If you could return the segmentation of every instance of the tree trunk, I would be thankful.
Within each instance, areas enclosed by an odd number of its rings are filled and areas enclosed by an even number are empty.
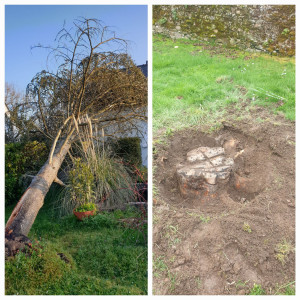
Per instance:
[[[40,170],[38,174],[35,176],[30,185],[21,198],[14,209],[9,219],[6,224],[5,231],[8,233],[12,233],[15,235],[23,235],[27,236],[41,207],[42,207],[44,203],[44,199],[51,185],[56,178],[59,169],[71,145],[68,143],[64,144],[62,140],[56,152],[55,151],[51,165],[49,163],[49,159]]]

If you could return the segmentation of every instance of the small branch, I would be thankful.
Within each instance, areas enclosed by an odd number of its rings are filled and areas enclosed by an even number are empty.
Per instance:
[[[67,185],[65,183],[61,181],[57,176],[54,180],[54,182],[58,183],[60,185],[65,187]],[[22,176],[32,178],[32,180],[35,176],[27,174],[25,174]]]
[[[70,158],[72,161],[73,162],[74,162],[74,158],[70,151],[71,150],[68,150],[68,154]]]
[[[61,153],[66,144],[68,143],[71,137],[75,130],[75,128],[73,128],[68,135],[64,141],[64,142],[59,151],[58,155],[61,155]]]
[[[67,185],[65,183],[61,181],[57,176],[54,180],[54,182],[59,184],[60,185],[65,187]]]
[[[48,127],[46,123],[46,121],[43,110],[41,100],[40,92],[41,86],[40,86],[38,90],[38,103],[41,116],[42,120],[43,123],[47,134],[51,137],[51,134],[49,132]]]

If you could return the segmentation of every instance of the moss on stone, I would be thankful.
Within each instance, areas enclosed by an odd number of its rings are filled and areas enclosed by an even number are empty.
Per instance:
[[[262,6],[258,5],[155,5],[153,8],[153,19],[156,20],[154,24],[161,25],[164,34],[174,35],[183,37],[186,35],[198,39],[209,38],[225,40],[229,46],[231,38],[235,40],[239,48],[247,48],[251,46],[258,49],[261,48],[272,53],[279,48],[279,52],[284,55],[295,55],[295,5],[266,5]],[[164,17],[168,21],[163,24],[159,24]],[[266,46],[265,41],[269,41]]]

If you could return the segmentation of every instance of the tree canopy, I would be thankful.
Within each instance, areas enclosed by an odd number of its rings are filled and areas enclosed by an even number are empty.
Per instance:
[[[98,20],[82,18],[73,22],[73,27],[69,29],[63,28],[58,34],[55,40],[56,46],[38,46],[49,50],[48,60],[58,65],[56,73],[43,70],[35,75],[26,88],[26,99],[23,104],[23,110],[30,121],[25,124],[30,130],[42,133],[48,138],[54,141],[60,138],[70,138],[80,132],[76,126],[84,124],[87,116],[94,123],[101,124],[105,127],[117,123],[125,123],[135,118],[145,118],[145,106],[147,102],[147,81],[141,71],[134,63],[127,53],[127,42],[118,37]]]

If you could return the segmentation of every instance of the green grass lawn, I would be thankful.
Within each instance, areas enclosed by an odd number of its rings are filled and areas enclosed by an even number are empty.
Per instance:
[[[32,240],[38,241],[34,246],[35,250],[30,255],[23,253],[18,254],[15,259],[7,260],[5,274],[6,294],[31,295],[39,294],[50,295],[117,295],[123,294],[127,295],[142,294],[147,294],[147,229],[145,225],[142,230],[132,229],[120,224],[119,219],[140,217],[140,213],[134,210],[123,211],[117,211],[109,213],[101,213],[82,222],[78,221],[73,215],[59,218],[53,209],[52,201],[47,197],[45,204],[39,213],[29,235]],[[13,207],[7,207],[6,212],[6,219],[10,214]],[[62,253],[68,261],[62,260],[58,253]]]
[[[295,65],[294,58],[282,58],[266,55],[249,53],[223,48],[219,45],[205,44],[187,40],[172,40],[156,34],[153,38],[153,127],[154,133],[161,129],[165,129],[167,133],[172,130],[208,122],[214,127],[224,118],[225,108],[228,104],[237,102],[242,100],[251,99],[252,104],[265,105],[275,112],[281,111],[289,120],[295,120]]]

